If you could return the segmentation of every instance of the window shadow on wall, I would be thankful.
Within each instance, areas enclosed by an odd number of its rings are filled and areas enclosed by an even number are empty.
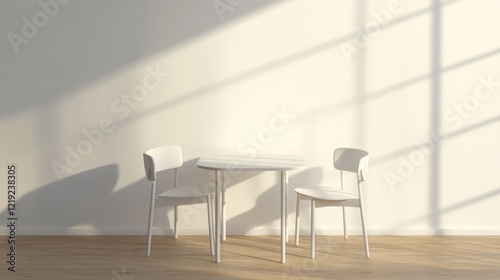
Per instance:
[[[47,104],[72,92],[136,63],[175,47],[185,42],[236,21],[284,0],[269,1],[265,0],[244,1],[229,12],[224,13],[222,21],[212,1],[185,0],[179,1],[114,1],[71,1],[67,4],[59,6],[59,11],[26,42],[18,46],[20,52],[16,53],[7,39],[4,43],[6,48],[0,52],[2,64],[0,71],[0,92],[2,92],[0,118],[31,107]],[[0,16],[3,23],[2,34],[14,33],[23,36],[23,17],[31,19],[36,12],[43,10],[36,1],[1,1]]]

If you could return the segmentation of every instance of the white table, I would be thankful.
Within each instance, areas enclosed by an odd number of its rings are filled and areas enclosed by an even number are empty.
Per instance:
[[[304,167],[305,163],[302,157],[290,155],[257,155],[251,156],[229,155],[223,156],[215,156],[203,157],[198,160],[197,167],[215,171],[215,261],[220,264],[220,254],[221,200],[221,185],[222,187],[222,222],[224,223],[222,235],[224,240],[226,235],[225,228],[225,187],[224,176],[220,176],[221,172],[228,171],[279,171],[281,175],[281,262],[286,263],[285,251],[287,238],[287,195],[288,173],[287,171]]]

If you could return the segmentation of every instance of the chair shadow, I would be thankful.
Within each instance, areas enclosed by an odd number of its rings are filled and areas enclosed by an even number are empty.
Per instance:
[[[21,197],[16,204],[16,215],[20,223],[30,225],[30,228],[19,228],[19,235],[35,232],[40,235],[51,234],[64,235],[83,234],[98,235],[121,234],[131,235],[138,234],[146,234],[146,229],[150,195],[150,184],[144,177],[120,189],[115,190],[119,176],[119,169],[117,164],[110,164],[69,176],[61,181],[56,181],[41,187]],[[157,219],[157,224],[170,228],[170,222],[166,217],[168,213],[164,211],[157,211],[161,219]],[[6,219],[8,214],[7,207],[0,214],[0,218]],[[28,213],[24,211],[29,204],[31,209],[35,209]],[[130,224],[130,221],[137,221],[137,224]],[[131,204],[131,198],[136,202]],[[120,225],[127,225],[121,229]]]
[[[280,178],[277,176],[276,184],[270,186],[262,193],[258,197],[255,202],[255,206],[249,210],[234,217],[227,220],[227,225],[229,229],[233,223],[237,227],[243,231],[240,233],[244,235],[249,233],[251,229],[248,228],[248,221],[255,220],[256,215],[258,218],[259,224],[254,227],[269,226],[274,222],[280,220],[280,207],[281,193]],[[323,176],[321,168],[316,167],[301,171],[289,177],[287,206],[287,216],[295,212],[295,206],[296,196],[294,195],[293,188],[306,185],[316,185],[320,183]],[[231,198],[227,196],[226,201],[228,209],[238,206],[231,203]]]
[[[83,224],[89,224],[96,227],[104,222],[106,215],[106,205],[113,205],[109,198],[113,196],[113,191],[118,179],[118,167],[115,163],[96,168],[68,177],[61,181],[57,181],[41,187],[21,197],[16,204],[16,214],[20,223],[29,225],[39,232],[48,231],[45,233],[50,234],[52,230],[46,227],[49,225],[57,230],[66,229],[66,233],[70,233],[71,228]],[[27,212],[23,211],[28,204],[35,211]],[[7,217],[8,213],[7,209],[0,214],[1,217]],[[24,228],[20,228],[21,235]]]

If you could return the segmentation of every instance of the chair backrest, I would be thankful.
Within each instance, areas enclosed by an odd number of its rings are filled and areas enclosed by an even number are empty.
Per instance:
[[[174,145],[172,146],[167,146],[159,147],[148,150],[143,154],[145,171],[147,179],[150,181],[156,181],[156,172],[180,167],[183,163],[181,146]]]
[[[368,169],[369,153],[363,150],[350,148],[339,148],[334,151],[334,167],[339,170],[357,173],[358,181],[366,181],[368,173]]]

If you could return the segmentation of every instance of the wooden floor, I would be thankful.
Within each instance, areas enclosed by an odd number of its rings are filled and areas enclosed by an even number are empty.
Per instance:
[[[407,279],[500,279],[500,237],[480,237],[380,236],[370,236],[372,258],[365,260],[361,236],[354,236],[346,240],[339,236],[317,236],[317,260],[309,259],[309,238],[304,236],[299,247],[293,246],[293,236],[287,247],[287,264],[280,264],[280,244],[278,236],[230,236],[221,246],[222,263],[216,265],[209,253],[208,238],[204,236],[181,236],[176,240],[168,236],[154,236],[151,257],[145,257],[145,237],[138,236],[60,237],[34,236],[18,236],[17,241],[17,260],[15,273],[7,271],[6,255],[7,239],[0,236],[1,262],[0,279],[49,279],[53,280],[84,279],[122,280],[191,279]]]

